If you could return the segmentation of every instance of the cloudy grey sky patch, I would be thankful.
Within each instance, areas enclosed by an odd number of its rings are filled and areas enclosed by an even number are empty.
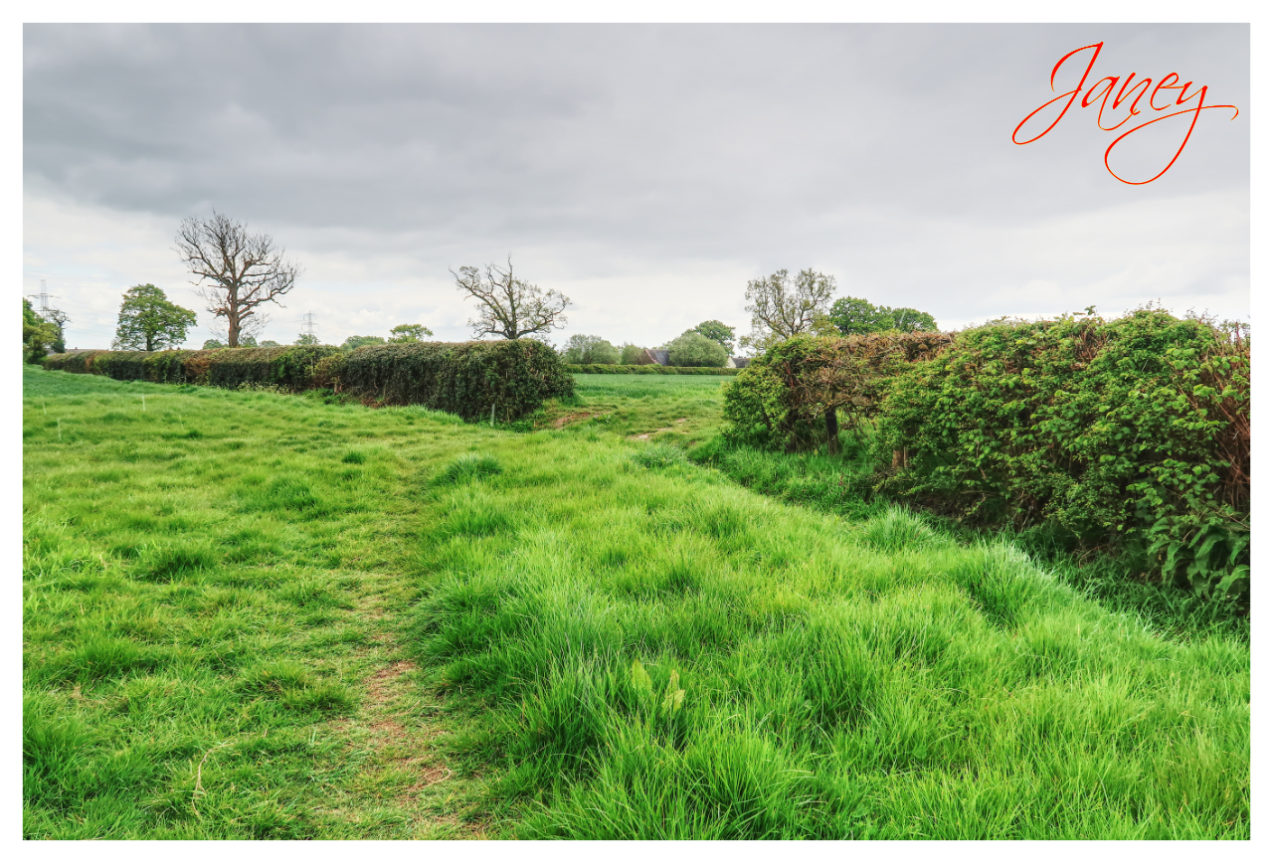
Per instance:
[[[470,310],[448,270],[512,257],[521,275],[574,299],[558,343],[574,332],[653,346],[710,317],[746,328],[743,293],[748,278],[809,266],[836,276],[840,294],[927,310],[949,328],[1004,315],[1049,315],[1094,305],[1109,315],[1155,300],[1180,313],[1191,308],[1233,317],[1249,315],[1249,27],[1237,25],[292,25],[27,25],[24,29],[24,294],[37,293],[42,279],[71,317],[67,343],[84,347],[109,344],[121,295],[133,284],[152,282],[201,315],[189,344],[202,344],[211,324],[172,248],[179,221],[217,210],[271,235],[304,270],[284,308],[273,309],[264,337],[290,343],[310,311],[325,342],[421,321],[443,338],[466,338]],[[1062,54],[1103,40],[1090,84],[1107,75],[1160,78],[1169,72],[1208,86],[1208,103],[1237,104],[1242,114],[1204,111],[1180,160],[1159,180],[1140,187],[1119,183],[1104,168],[1103,153],[1116,134],[1096,128],[1096,108],[1073,108],[1052,133],[1020,147],[1009,136],[1025,115],[1053,96],[1047,78]],[[1166,162],[1185,129],[1172,119],[1124,147],[1127,175],[1150,176]]]

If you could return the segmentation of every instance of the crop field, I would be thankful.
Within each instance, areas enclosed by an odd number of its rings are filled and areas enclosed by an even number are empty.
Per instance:
[[[367,408],[305,395],[126,382],[24,367],[24,835],[29,838],[1149,839],[1250,838],[1249,641],[1240,626],[1195,624],[1099,595],[1004,537],[973,536],[816,480],[821,457],[724,453],[716,439],[726,378],[679,376],[578,376],[576,397],[511,425],[494,427],[415,407]]]

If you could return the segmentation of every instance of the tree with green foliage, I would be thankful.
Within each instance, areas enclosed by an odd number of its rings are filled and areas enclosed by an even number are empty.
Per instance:
[[[701,321],[693,330],[721,344],[729,355],[734,349],[735,329],[718,320]]]
[[[226,347],[224,343],[217,339],[206,339],[202,346],[202,350],[210,350],[221,349]]]
[[[704,335],[696,330],[688,330],[668,344],[669,364],[678,367],[724,367],[728,361],[729,355],[725,348],[717,341]]]
[[[272,340],[267,339],[259,343],[259,347],[280,347],[282,346],[278,341]]]
[[[832,303],[829,320],[842,335],[863,335],[868,333],[895,330],[906,332],[934,332],[938,329],[935,320],[931,315],[909,307],[892,308],[885,306],[877,306],[864,299],[852,297],[843,297]]]
[[[32,307],[30,301],[23,298],[23,350],[24,360],[28,362],[37,362],[48,353],[59,337],[57,326],[39,316]]]
[[[649,364],[651,361],[646,351],[646,349],[633,344],[627,343],[622,346],[621,353],[620,363],[626,365],[640,365]]]
[[[63,311],[59,309],[47,309],[44,318],[55,326],[56,326],[58,334],[51,347],[54,353],[62,353],[66,351],[65,340],[65,324],[70,320],[68,315]]]
[[[401,324],[393,327],[390,331],[389,343],[422,342],[426,336],[433,336],[433,331],[421,324]]]
[[[883,331],[891,328],[891,321],[882,312],[881,308],[864,299],[852,297],[841,297],[832,304],[828,318],[842,335],[863,335],[869,333]]]
[[[124,293],[119,313],[115,337],[112,347],[117,350],[133,350],[152,351],[178,347],[185,341],[188,329],[196,324],[196,313],[169,301],[164,291],[152,284],[136,285]]]
[[[904,332],[935,332],[939,329],[933,315],[908,307],[899,307],[886,309],[892,320],[892,328]]]
[[[749,281],[745,292],[746,309],[752,316],[752,334],[742,339],[743,346],[759,350],[798,334],[815,331],[815,324],[827,317],[827,309],[835,288],[835,278],[809,269],[802,270],[792,279],[785,268],[767,277]]]
[[[576,334],[570,337],[563,351],[563,358],[565,362],[575,364],[617,364],[620,359],[620,352],[612,343],[597,336]]]
[[[304,346],[317,345],[320,343],[318,338],[316,335],[309,333],[299,334],[294,344],[298,346]]]
[[[347,350],[352,350],[356,348],[368,345],[377,345],[386,344],[386,339],[378,336],[364,336],[354,335],[349,337],[342,343],[341,347]]]

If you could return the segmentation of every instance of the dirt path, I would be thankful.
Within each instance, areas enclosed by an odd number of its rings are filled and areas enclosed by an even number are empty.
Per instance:
[[[334,772],[332,785],[322,791],[325,805],[314,813],[323,820],[340,822],[338,831],[378,839],[485,839],[483,823],[475,816],[482,782],[462,775],[442,751],[448,732],[440,719],[440,708],[419,681],[419,671],[399,642],[388,608],[405,608],[403,589],[391,576],[369,575],[368,591],[350,614],[367,625],[371,638],[341,664],[348,672],[361,671],[360,702],[354,714],[329,723],[332,737],[343,744],[343,763]]]
[[[688,418],[684,417],[674,420],[675,425],[662,427],[646,433],[630,435],[628,439],[635,440],[649,440],[652,435],[663,432],[676,431],[676,426],[687,422]]]

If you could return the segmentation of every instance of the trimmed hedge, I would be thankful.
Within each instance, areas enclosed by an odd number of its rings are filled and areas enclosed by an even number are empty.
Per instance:
[[[294,346],[148,352],[118,351],[78,351],[44,357],[46,369],[101,374],[117,379],[227,387],[270,386],[293,391],[328,387],[373,404],[415,404],[455,413],[467,419],[490,418],[493,406],[495,417],[504,421],[518,418],[538,408],[544,399],[573,395],[573,379],[565,371],[557,354],[548,346],[532,340],[453,343],[413,343],[365,346],[350,352],[334,346]]]
[[[268,348],[227,348],[211,350],[121,351],[79,351],[45,357],[45,368],[56,370],[102,374],[118,380],[140,380],[163,383],[212,385],[231,388],[243,385],[273,386],[298,391],[315,387],[314,368],[323,357],[339,353],[339,348],[324,346],[283,346]]]
[[[545,399],[572,396],[574,383],[552,347],[532,339],[483,342],[443,343],[409,343],[363,346],[345,355],[334,368],[329,369],[337,390],[376,404],[420,404],[471,419],[513,420],[535,411]]]
[[[46,369],[78,373],[91,373],[94,358],[110,351],[81,349],[58,354],[50,354],[42,357],[40,361]]]
[[[652,374],[675,375],[709,375],[732,376],[743,370],[735,368],[701,367],[684,367],[664,366],[656,364],[629,365],[617,364],[567,364],[564,369],[570,374]]]

